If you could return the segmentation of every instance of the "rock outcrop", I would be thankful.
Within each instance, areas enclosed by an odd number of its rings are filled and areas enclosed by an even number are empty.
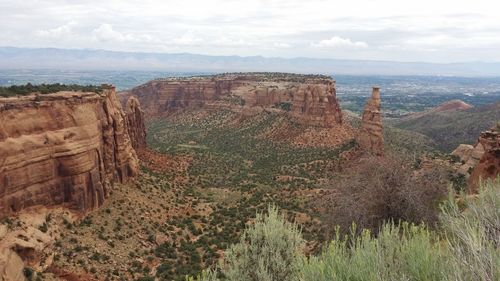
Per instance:
[[[185,78],[174,78],[151,81],[122,94],[122,102],[130,96],[135,96],[139,100],[147,118],[167,114],[178,110],[188,108],[227,108],[233,110],[245,111],[250,112],[249,108],[261,107],[287,111],[299,122],[317,126],[328,127],[342,123],[342,116],[339,104],[336,96],[335,83],[331,78],[326,76],[273,73],[238,73]]]
[[[63,205],[80,212],[84,213],[101,205],[114,182],[124,182],[138,173],[138,161],[129,136],[129,127],[141,121],[136,117],[128,119],[121,107],[113,88],[108,88],[102,93],[62,92],[45,95],[35,95],[11,98],[0,98],[0,217],[9,215],[27,207],[38,205],[50,206]],[[130,106],[135,113],[138,107],[134,104]]]
[[[357,139],[360,148],[370,153],[381,157],[384,153],[383,131],[381,116],[381,106],[380,91],[378,87],[373,87],[371,98],[366,103],[362,117],[362,120],[359,133]]]
[[[131,140],[132,146],[135,150],[141,149],[146,147],[146,131],[143,111],[141,109],[140,104],[136,97],[130,97],[127,101],[125,105],[126,121],[127,121],[128,133]]]
[[[481,159],[484,153],[484,148],[482,144],[478,142],[475,146],[464,144],[459,145],[451,154],[459,157],[463,164],[458,168],[458,172],[468,178],[470,174],[473,169]]]
[[[500,124],[498,124],[490,130],[486,131],[482,133],[479,138],[476,147],[482,147],[483,152],[479,160],[475,166],[471,174],[469,181],[471,191],[473,192],[477,191],[479,181],[483,180],[496,178],[500,173]]]

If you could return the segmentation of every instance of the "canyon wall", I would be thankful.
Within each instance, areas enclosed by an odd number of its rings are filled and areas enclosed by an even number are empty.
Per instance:
[[[326,76],[273,73],[237,73],[208,76],[154,80],[142,85],[122,94],[122,103],[130,96],[137,97],[148,118],[170,113],[180,109],[193,108],[228,108],[234,110],[240,110],[257,107],[288,111],[298,121],[304,124],[327,127],[342,123],[342,116],[339,104],[336,96],[335,83],[331,78]]]
[[[141,149],[146,147],[146,129],[145,125],[144,114],[142,110],[139,102],[136,97],[129,97],[125,104],[125,110],[128,133],[131,140],[132,147],[136,150]]]
[[[372,154],[380,156],[384,155],[383,129],[382,124],[381,111],[381,106],[380,91],[378,87],[373,87],[372,94],[370,98],[366,103],[362,117],[361,125],[357,140],[360,147],[364,150]]]
[[[138,159],[132,145],[135,140],[137,146],[143,145],[142,139],[143,124],[138,125],[141,121],[137,116],[138,105],[133,101],[127,110],[131,113],[127,117],[120,104],[113,88],[108,88],[102,93],[62,92],[45,95],[34,95],[10,98],[0,98],[0,217],[14,213],[30,206],[41,205],[47,206],[62,205],[83,213],[98,207],[102,204],[114,182],[124,182],[138,173]],[[138,132],[131,142],[129,131]]]

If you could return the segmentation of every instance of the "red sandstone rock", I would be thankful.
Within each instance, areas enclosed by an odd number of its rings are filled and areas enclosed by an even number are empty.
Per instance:
[[[480,180],[492,179],[497,177],[500,172],[500,126],[498,123],[495,127],[488,131],[482,133],[478,140],[477,146],[482,146],[484,152],[479,160],[475,166],[469,179],[470,189],[471,192],[477,192],[478,184]]]
[[[0,98],[0,217],[8,215],[30,206],[39,205],[64,205],[81,212],[86,212],[102,205],[114,181],[123,182],[138,173],[138,160],[130,140],[125,115],[118,101],[114,89],[107,89],[103,94],[89,93],[62,92],[48,95],[33,95],[22,97]]]
[[[130,97],[127,101],[125,107],[126,118],[129,136],[131,140],[132,146],[135,150],[142,149],[146,147],[146,130],[144,120],[144,114],[141,109],[140,104],[136,97]]]
[[[249,108],[264,107],[289,107],[291,117],[295,117],[298,122],[310,125],[329,127],[342,123],[342,116],[339,104],[336,97],[335,83],[331,78],[320,76],[299,75],[291,74],[272,74],[253,73],[249,74],[228,74],[213,76],[206,76],[180,79],[176,78],[152,81],[137,87],[126,93],[122,94],[122,103],[129,95],[137,97],[148,118],[172,112],[179,109],[203,107],[208,109],[215,108],[226,108],[243,112],[250,112]]]
[[[372,94],[371,98],[366,103],[362,117],[362,121],[359,134],[357,140],[360,147],[364,150],[375,155],[379,155],[380,156],[384,154],[383,133],[381,114],[380,110],[381,104],[379,88],[377,87],[373,87]]]

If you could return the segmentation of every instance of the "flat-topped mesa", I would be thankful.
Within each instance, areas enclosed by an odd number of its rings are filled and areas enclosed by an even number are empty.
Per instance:
[[[494,179],[500,174],[500,124],[498,124],[490,130],[481,133],[476,146],[481,148],[482,154],[473,169],[469,179],[470,192],[478,192],[479,180]]]
[[[361,125],[357,140],[360,148],[372,154],[380,156],[384,155],[383,129],[382,125],[381,110],[380,87],[373,87],[372,92],[371,98],[366,103],[362,117]]]
[[[273,108],[287,111],[301,123],[327,127],[342,123],[342,116],[339,104],[336,97],[335,82],[330,77],[318,75],[306,75],[279,73],[231,73],[225,74],[184,78],[171,78],[154,80],[133,89],[123,94],[126,98],[131,95],[137,97],[148,118],[170,113],[180,109],[193,108],[228,108],[234,110],[241,110],[247,108]]]
[[[102,204],[114,182],[124,182],[138,173],[138,161],[136,153],[132,147],[129,135],[129,123],[112,86],[101,93],[85,92],[61,92],[52,94],[7,98],[0,98],[0,217],[12,214],[28,207],[38,205],[49,206],[62,205],[83,213],[92,210]]]

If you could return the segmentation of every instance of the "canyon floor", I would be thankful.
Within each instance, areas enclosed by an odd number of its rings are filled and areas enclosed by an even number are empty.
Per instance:
[[[199,110],[180,113],[148,122],[148,149],[139,151],[141,170],[138,180],[134,183],[117,185],[102,207],[84,219],[75,221],[68,214],[55,213],[39,224],[39,228],[49,233],[54,232],[60,237],[56,242],[52,265],[42,275],[45,280],[61,278],[77,280],[148,280],[154,276],[164,280],[184,280],[186,274],[192,275],[217,262],[227,247],[239,239],[239,234],[258,212],[265,211],[270,204],[277,205],[290,219],[299,222],[307,242],[307,252],[314,253],[326,238],[322,223],[321,207],[315,204],[325,191],[330,188],[346,157],[355,152],[352,128],[346,124],[334,129],[304,126],[296,123],[284,112],[263,112],[249,117],[227,110],[208,111]]]

